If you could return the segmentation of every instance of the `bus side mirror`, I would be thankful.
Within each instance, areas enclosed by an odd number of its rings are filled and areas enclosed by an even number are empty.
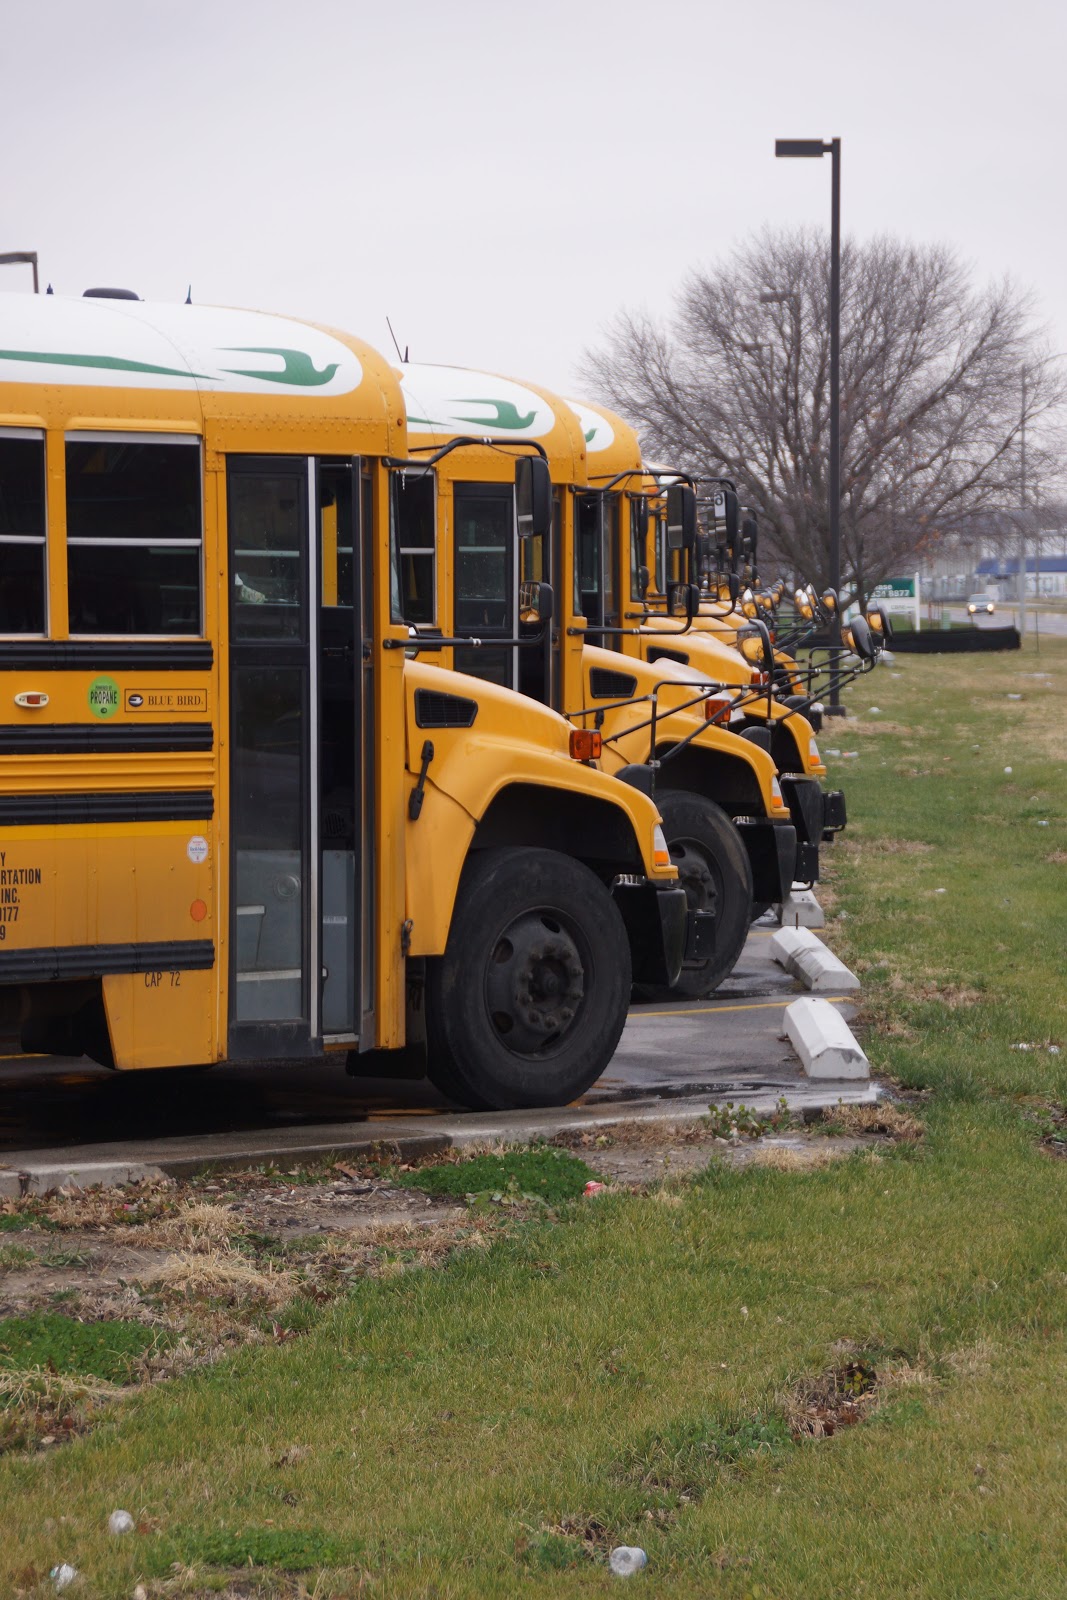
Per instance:
[[[721,488],[714,494],[713,513],[716,520],[725,524],[725,541],[732,561],[736,553],[739,524],[739,505],[736,493],[732,489]]]
[[[727,579],[730,598],[732,608],[735,607],[741,591],[741,580],[739,575],[735,572],[730,572]]]
[[[688,485],[673,485],[668,488],[666,500],[667,524],[667,550],[693,550],[695,546],[697,527],[696,495]]]
[[[552,488],[550,470],[547,462],[540,456],[521,457],[516,461],[515,472],[516,513],[518,538],[525,539],[548,535],[552,525]]]
[[[755,561],[758,541],[758,525],[755,517],[750,515],[745,518],[741,529],[743,550]]]
[[[552,621],[554,610],[554,593],[550,584],[529,579],[520,585],[519,600],[519,612],[520,622],[524,624],[539,623],[544,624]]]
[[[849,625],[851,637],[851,646],[855,654],[865,662],[873,662],[876,652],[869,625],[862,616],[856,616]]]
[[[638,585],[640,597],[643,601],[646,597],[649,591],[650,585],[650,572],[648,566],[641,566],[638,570]]]
[[[670,586],[668,600],[670,615],[677,617],[684,616],[687,622],[691,622],[698,612],[700,603],[700,592],[698,586],[688,583],[678,583]]]

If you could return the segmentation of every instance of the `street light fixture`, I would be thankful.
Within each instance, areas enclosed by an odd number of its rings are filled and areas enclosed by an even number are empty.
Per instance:
[[[840,430],[840,184],[841,140],[835,136],[831,141],[778,139],[775,143],[775,157],[819,158],[830,153],[832,160],[831,194],[830,344],[830,445],[828,509],[830,543],[830,584],[839,594],[841,589],[840,512],[841,487]],[[842,714],[836,671],[832,677],[829,711],[833,714]],[[840,644],[840,622],[836,612],[832,630],[834,644]]]

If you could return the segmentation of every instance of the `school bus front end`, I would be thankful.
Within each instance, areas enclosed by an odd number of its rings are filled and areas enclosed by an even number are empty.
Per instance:
[[[405,941],[408,989],[407,1043],[440,1089],[465,1103],[485,1107],[564,1103],[584,1091],[610,1060],[625,1020],[631,982],[669,984],[679,972],[687,938],[687,901],[670,858],[654,804],[639,790],[605,775],[581,758],[585,749],[566,722],[548,708],[484,680],[411,660],[405,667],[407,734],[406,877],[408,889]]]

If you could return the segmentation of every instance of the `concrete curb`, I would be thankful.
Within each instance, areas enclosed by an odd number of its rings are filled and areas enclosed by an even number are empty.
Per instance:
[[[741,1100],[757,1114],[771,1114],[783,1099],[790,1110],[809,1121],[840,1103],[875,1104],[879,1097],[878,1089],[851,1076],[831,1082],[739,1092],[626,1102],[609,1108],[577,1106],[534,1110],[523,1114],[463,1113],[442,1117],[438,1132],[415,1134],[397,1123],[363,1124],[357,1136],[341,1125],[293,1130],[273,1141],[263,1132],[253,1141],[246,1135],[236,1141],[238,1148],[191,1151],[182,1139],[151,1141],[152,1163],[91,1159],[93,1152],[43,1151],[13,1153],[0,1171],[0,1197],[46,1193],[49,1188],[112,1185],[158,1177],[186,1178],[202,1174],[274,1164],[284,1169],[324,1159],[366,1156],[386,1148],[402,1161],[481,1143],[526,1143],[567,1133],[597,1132],[638,1123],[686,1126],[697,1123],[715,1106]]]
[[[76,1161],[68,1166],[33,1161],[20,1164],[18,1170],[0,1168],[0,1198],[14,1198],[43,1194],[62,1188],[116,1187],[163,1177],[164,1173],[159,1166],[137,1162],[89,1161]]]
[[[782,927],[797,928],[819,928],[825,926],[825,915],[812,890],[795,886],[787,900],[773,908],[778,921]]]
[[[770,948],[772,958],[811,990],[817,993],[845,993],[858,991],[861,987],[859,978],[840,961],[810,929],[784,927],[771,939]]]
[[[821,1080],[870,1080],[869,1061],[840,1012],[827,1001],[805,997],[794,1002],[786,1008],[785,1019],[786,1031],[809,1078]]]

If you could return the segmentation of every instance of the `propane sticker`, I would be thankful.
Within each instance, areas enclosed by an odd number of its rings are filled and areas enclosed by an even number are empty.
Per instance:
[[[207,839],[200,835],[195,835],[189,839],[187,846],[187,856],[194,865],[202,864],[207,858],[209,850]]]
[[[115,680],[108,676],[99,676],[90,683],[88,690],[88,700],[89,708],[94,717],[101,719],[111,718],[118,710],[120,705],[120,690]]]

